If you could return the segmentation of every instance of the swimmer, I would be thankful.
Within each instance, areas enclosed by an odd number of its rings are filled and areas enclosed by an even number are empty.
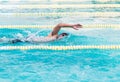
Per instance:
[[[48,42],[56,40],[61,39],[69,35],[67,34],[69,33],[64,33],[58,34],[58,32],[59,32],[61,28],[68,27],[70,27],[76,30],[77,30],[83,26],[80,24],[71,24],[59,23],[59,24],[55,26],[53,30],[48,36],[44,37],[39,37],[31,36],[24,39],[24,41],[20,39],[14,39],[8,42],[14,43],[21,42],[36,42],[34,43],[38,42],[36,43],[43,42]]]

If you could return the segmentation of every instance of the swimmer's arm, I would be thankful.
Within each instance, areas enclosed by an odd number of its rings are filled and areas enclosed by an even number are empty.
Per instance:
[[[79,30],[76,28],[83,26],[79,24],[68,24],[64,23],[60,23],[56,26],[55,26],[51,34],[53,35],[51,36],[56,35],[57,35],[61,28],[64,27],[71,27],[77,30]]]

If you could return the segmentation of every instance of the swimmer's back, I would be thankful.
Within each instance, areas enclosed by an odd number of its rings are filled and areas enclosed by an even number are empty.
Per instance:
[[[56,37],[52,36],[54,37],[48,37],[50,36],[46,37],[41,36],[37,37],[27,38],[26,41],[31,42],[48,42],[56,40]]]

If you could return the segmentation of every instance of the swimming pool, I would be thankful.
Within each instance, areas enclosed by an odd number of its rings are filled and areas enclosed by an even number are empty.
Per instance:
[[[110,82],[114,81],[119,82],[120,78],[119,80],[120,73],[119,75],[120,68],[119,70],[120,64],[119,66],[120,60],[120,51],[118,50],[110,50],[88,49],[90,50],[85,49],[87,50],[83,50],[65,51],[60,52],[62,51],[40,50],[33,50],[23,51],[19,50],[7,51],[0,51],[1,52],[0,59],[1,60],[0,65],[0,80],[4,82],[19,82],[23,81],[32,82],[46,82],[50,81],[55,82],[57,81],[62,82],[79,82],[77,81],[84,82],[90,82],[94,81],[94,82],[98,81],[97,82],[103,81],[102,82],[106,81]]]
[[[30,4],[39,5],[37,4],[51,5],[60,4],[58,5],[75,4],[73,5],[82,4],[116,4],[116,5],[120,3],[118,0],[114,1],[113,0],[103,1],[105,2],[98,0],[86,0],[84,1],[82,0],[71,2],[56,0],[57,1],[51,0],[47,0],[42,2],[35,0],[34,2],[28,0],[24,1],[16,0],[14,2],[10,0],[11,1],[5,0],[7,1],[1,1],[0,3],[1,5],[5,5],[7,7],[1,8],[0,9],[0,38],[1,38],[5,39],[26,37],[30,35],[32,35],[37,32],[36,36],[45,36],[51,32],[52,28],[29,28],[31,27],[23,28],[2,28],[2,26],[7,25],[55,25],[61,22],[68,23],[79,23],[83,25],[86,24],[92,24],[90,25],[97,24],[108,24],[119,25],[114,27],[117,27],[115,28],[110,28],[109,26],[105,28],[97,28],[99,27],[91,28],[86,28],[84,27],[77,31],[72,29],[73,28],[63,28],[59,33],[66,32],[70,35],[69,36],[63,39],[54,41],[55,42],[41,43],[19,43],[13,44],[6,42],[0,42],[0,82],[24,82],[22,81],[29,82],[119,82],[120,80],[120,72],[119,74],[120,68],[120,49],[100,49],[94,48],[90,49],[80,49],[66,50],[62,50],[40,49],[31,49],[23,50],[19,49],[11,50],[7,49],[2,50],[1,48],[5,46],[54,46],[76,46],[80,45],[84,46],[95,45],[99,46],[102,45],[119,45],[120,43],[120,29],[118,28],[120,24],[120,14],[116,15],[116,11],[118,14],[120,10],[120,7],[112,8],[104,8],[106,7],[100,8],[58,8],[54,9],[48,8],[36,8],[32,9],[28,8],[22,8],[18,6],[21,5],[32,5]],[[96,16],[89,14],[87,16],[79,15],[74,15],[70,16],[64,15],[59,16],[55,15],[46,15],[42,16],[34,15],[24,15],[25,12],[26,13],[54,13],[63,13],[67,12],[71,13],[80,12],[90,13],[101,12],[107,12],[111,14],[111,16],[109,15],[102,16],[99,14]],[[22,13],[24,14],[17,15],[16,16],[16,12],[17,14]],[[13,5],[17,5],[17,7],[13,7]],[[8,5],[12,5],[8,7],[7,8]]]

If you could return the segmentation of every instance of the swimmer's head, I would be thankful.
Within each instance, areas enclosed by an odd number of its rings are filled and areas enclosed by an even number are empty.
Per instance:
[[[61,39],[69,35],[66,33],[60,33],[62,34],[58,35],[57,39]]]

